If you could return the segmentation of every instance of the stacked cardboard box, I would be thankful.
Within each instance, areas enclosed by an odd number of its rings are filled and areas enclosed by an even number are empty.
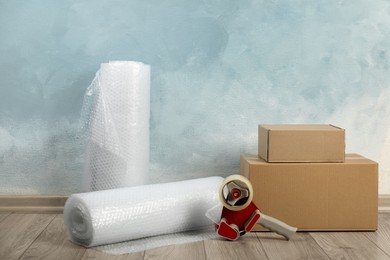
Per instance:
[[[301,230],[319,231],[324,230],[376,230],[378,213],[378,164],[357,154],[345,154],[345,130],[329,125],[259,125],[259,150],[258,155],[241,155],[240,170],[242,175],[246,176],[252,183],[254,190],[254,202],[265,214],[275,217]],[[256,230],[263,230],[259,225]]]

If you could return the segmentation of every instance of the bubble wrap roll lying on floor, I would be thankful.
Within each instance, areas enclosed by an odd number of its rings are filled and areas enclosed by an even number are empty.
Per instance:
[[[207,210],[219,203],[219,188],[223,180],[220,176],[169,183],[157,184],[85,193],[73,194],[67,201],[64,208],[64,220],[70,239],[74,242],[88,247],[119,242],[157,235],[200,229],[211,226],[212,222],[205,216]]]

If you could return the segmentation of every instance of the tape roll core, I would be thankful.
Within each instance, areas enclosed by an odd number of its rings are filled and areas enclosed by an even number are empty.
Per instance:
[[[245,177],[241,175],[232,175],[224,179],[220,187],[219,194],[219,196],[220,200],[224,207],[225,207],[230,210],[235,211],[239,211],[245,208],[252,202],[253,196],[253,188],[249,180]],[[224,196],[224,189],[226,185],[233,181],[237,181],[241,182],[247,186],[244,188],[247,188],[249,192],[249,196],[247,201],[245,204],[238,206],[232,206],[226,202],[226,200]]]

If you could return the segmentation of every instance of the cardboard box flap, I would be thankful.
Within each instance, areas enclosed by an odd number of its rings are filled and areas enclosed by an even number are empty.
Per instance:
[[[261,124],[260,126],[266,129],[268,129],[274,131],[341,131],[339,130],[345,131],[345,130],[339,127],[329,124]]]

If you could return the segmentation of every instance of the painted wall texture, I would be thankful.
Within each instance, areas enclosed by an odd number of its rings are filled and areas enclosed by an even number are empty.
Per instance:
[[[378,0],[368,1],[298,1],[276,0],[271,1],[189,0],[185,1],[171,0],[130,1],[126,0],[22,0],[0,0],[0,193],[55,194],[75,192],[79,190],[84,158],[83,141],[78,139],[80,113],[84,92],[92,80],[101,63],[111,60],[138,60],[152,65],[151,172],[153,181],[158,182],[213,175],[225,176],[239,172],[239,153],[257,153],[257,124],[262,123],[332,123],[347,129],[347,151],[360,153],[380,162],[380,193],[390,193],[390,2]]]

